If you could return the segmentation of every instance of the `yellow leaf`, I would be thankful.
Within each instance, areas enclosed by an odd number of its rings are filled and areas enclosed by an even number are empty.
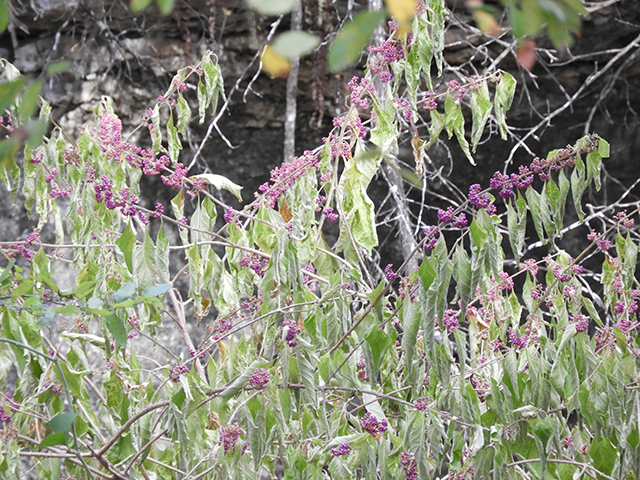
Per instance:
[[[268,45],[264,50],[262,54],[262,69],[272,78],[285,78],[288,76],[291,66],[289,60],[277,54],[271,45]]]
[[[500,26],[494,17],[489,13],[483,10],[475,9],[472,14],[475,21],[479,29],[485,33],[492,36],[499,36],[501,32]]]
[[[387,8],[390,14],[399,24],[402,27],[406,25],[414,15],[416,10],[416,0],[385,0]]]

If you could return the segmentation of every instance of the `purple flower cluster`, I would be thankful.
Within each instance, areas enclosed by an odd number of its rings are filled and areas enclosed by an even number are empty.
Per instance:
[[[199,193],[206,190],[207,188],[207,184],[206,180],[201,178],[197,178],[197,179],[192,180],[192,188],[187,191],[188,195],[193,198],[194,197]]]
[[[360,424],[361,428],[371,434],[376,440],[383,433],[388,429],[388,423],[385,419],[379,422],[377,418],[368,411],[360,420]]]
[[[417,463],[415,457],[413,453],[405,450],[401,455],[401,464],[405,472],[407,480],[418,480]]]
[[[297,334],[301,333],[301,329],[297,323],[293,320],[285,320],[282,325],[283,328],[282,331],[283,336],[289,347],[295,347],[298,343],[296,339]]]
[[[244,432],[237,423],[224,427],[221,427],[220,432],[220,438],[219,443],[223,445],[224,452],[225,456],[230,450],[234,451],[236,443],[240,437]]]
[[[96,202],[100,203],[104,203],[107,208],[111,210],[119,208],[122,214],[128,216],[136,216],[137,210],[134,204],[138,201],[138,197],[124,188],[119,191],[117,197],[114,193],[112,184],[105,174],[100,177],[101,183],[97,183],[94,185],[95,197]]]
[[[300,157],[296,157],[290,162],[285,162],[279,167],[274,168],[271,172],[270,178],[271,184],[265,183],[259,187],[260,193],[256,192],[254,197],[259,198],[264,195],[268,203],[271,207],[275,207],[277,201],[280,196],[289,189],[294,180],[303,176],[309,172],[311,168],[316,168],[319,160],[311,151],[307,151]]]
[[[256,274],[260,275],[264,275],[265,272],[269,263],[269,259],[260,255],[254,253],[252,254],[246,254],[242,259],[240,265],[242,266],[251,268]]]
[[[443,325],[451,335],[458,327],[459,323],[458,317],[452,309],[446,309],[444,313],[442,321]]]
[[[337,448],[331,449],[331,455],[336,456],[347,455],[351,452],[351,448],[349,444],[342,444]]]
[[[269,375],[266,369],[262,368],[254,370],[249,379],[248,384],[256,388],[261,388],[269,382]]]
[[[164,208],[163,204],[159,203],[156,203],[155,207],[155,211],[150,213],[150,217],[154,218],[158,218],[162,216],[164,213]]]
[[[171,368],[169,374],[169,379],[174,382],[178,382],[180,380],[180,376],[187,373],[188,369],[186,365],[176,364],[174,364]]]
[[[369,63],[369,70],[373,75],[378,74],[380,75],[380,79],[384,84],[391,80],[392,76],[389,70],[389,65],[394,62],[401,60],[403,57],[403,52],[401,44],[396,40],[386,40],[378,46],[370,46],[368,50],[370,54],[374,54]]]
[[[226,213],[222,216],[227,224],[236,222],[239,224],[238,214],[237,213],[231,206],[227,207]]]
[[[351,158],[351,149],[350,144],[343,140],[339,140],[332,132],[328,137],[323,137],[322,141],[329,144],[331,152],[331,158],[334,159],[339,157],[346,158]],[[323,183],[329,180],[327,179],[323,180],[324,176],[320,178]]]

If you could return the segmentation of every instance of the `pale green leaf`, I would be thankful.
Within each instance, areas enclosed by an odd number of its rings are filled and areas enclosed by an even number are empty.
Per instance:
[[[359,58],[360,54],[367,44],[374,30],[385,17],[387,13],[383,12],[364,11],[355,15],[353,19],[346,24],[330,47],[328,59],[329,70],[334,73],[339,71],[356,62]]]
[[[320,43],[320,39],[316,36],[310,33],[301,31],[288,31],[280,34],[275,38],[272,45],[275,52],[281,56],[290,59],[292,59],[306,55],[312,52]]]
[[[471,89],[471,100],[470,100],[472,115],[472,128],[471,139],[472,149],[474,153],[479,142],[491,112],[492,106],[490,99],[488,87],[486,81],[483,81],[479,89]]]
[[[508,73],[502,72],[496,88],[496,92],[494,100],[494,112],[501,134],[503,140],[507,139],[508,128],[506,122],[506,113],[511,106],[515,93],[517,83],[514,77]]]
[[[249,6],[264,15],[271,16],[275,16],[288,13],[295,7],[296,0],[246,0]]]

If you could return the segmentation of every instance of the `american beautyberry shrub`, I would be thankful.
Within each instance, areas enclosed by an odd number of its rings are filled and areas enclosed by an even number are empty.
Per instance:
[[[630,478],[639,471],[637,415],[639,354],[636,205],[611,213],[609,226],[591,226],[585,251],[561,249],[569,193],[579,220],[585,220],[582,197],[589,187],[599,188],[600,163],[608,156],[608,144],[595,135],[461,190],[466,198],[458,204],[421,207],[434,212],[430,225],[415,225],[417,269],[383,263],[372,269],[379,244],[375,205],[366,190],[386,159],[394,157],[401,137],[410,132],[417,159],[446,130],[470,161],[489,120],[503,137],[507,136],[506,112],[514,95],[515,79],[506,72],[488,72],[468,80],[432,79],[431,66],[442,72],[445,3],[433,0],[415,9],[411,34],[402,38],[395,24],[384,42],[371,48],[367,69],[348,83],[348,103],[321,145],[274,169],[247,206],[232,209],[216,191],[224,188],[240,198],[240,187],[219,174],[196,172],[180,150],[196,100],[201,124],[223,95],[220,69],[209,53],[196,65],[182,69],[142,120],[152,148],[143,149],[129,143],[113,104],[107,97],[96,107],[94,119],[73,142],[58,128],[24,147],[23,157],[5,164],[4,182],[22,181],[26,208],[38,223],[33,232],[3,247],[0,305],[2,365],[14,364],[19,376],[1,402],[6,475],[20,476],[19,456],[40,458],[33,466],[38,478],[57,478],[63,458],[66,472],[78,477],[253,478],[282,464],[288,478],[353,478],[481,478],[490,477],[571,478],[585,474],[595,478]],[[140,178],[157,175],[176,195],[168,202],[140,190]],[[64,264],[70,266],[75,285],[62,290],[52,276]],[[20,102],[13,102],[11,132],[21,127]],[[58,337],[49,326],[58,316],[67,323]],[[180,340],[167,342],[161,334],[169,328],[179,331]],[[43,242],[48,221],[53,222],[53,243]],[[597,272],[589,273],[588,256],[602,263]],[[182,255],[180,265],[169,265],[170,252]],[[537,241],[548,250],[539,256],[531,245]],[[46,122],[50,108],[42,103],[40,117]],[[424,164],[415,163],[415,175],[422,179]],[[93,369],[87,359],[98,358],[101,367]],[[576,411],[575,426],[565,420]]]

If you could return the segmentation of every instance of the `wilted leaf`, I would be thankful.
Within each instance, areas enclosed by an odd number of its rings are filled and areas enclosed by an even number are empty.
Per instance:
[[[500,26],[495,18],[491,14],[484,10],[480,9],[475,9],[472,14],[473,18],[477,25],[480,30],[489,35],[494,36],[499,36],[501,32]]]

